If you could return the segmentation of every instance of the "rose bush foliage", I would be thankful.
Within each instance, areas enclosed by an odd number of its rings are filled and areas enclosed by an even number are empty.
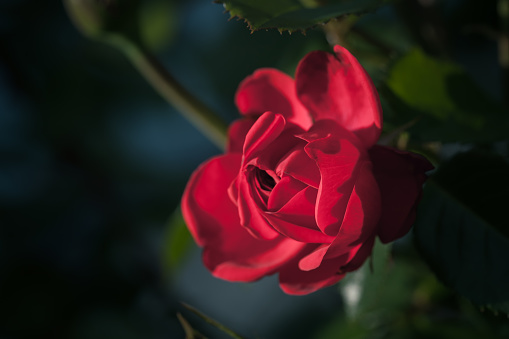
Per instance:
[[[203,247],[203,262],[214,276],[231,281],[253,281],[278,272],[281,289],[290,294],[306,294],[336,283],[348,272],[359,268],[370,255],[377,235],[384,243],[395,240],[408,232],[415,218],[416,208],[426,176],[425,172],[433,168],[422,156],[375,144],[381,134],[382,112],[378,95],[370,78],[355,58],[344,48],[336,45],[334,54],[319,51],[311,52],[298,64],[295,79],[275,69],[260,69],[241,83],[236,94],[236,104],[243,118],[230,125],[227,152],[204,163],[192,174],[182,198],[182,211],[187,224],[198,245]]]

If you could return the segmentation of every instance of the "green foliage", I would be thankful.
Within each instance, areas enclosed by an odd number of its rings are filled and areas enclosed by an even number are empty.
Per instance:
[[[221,0],[217,2],[223,3],[226,10],[229,11],[232,18],[237,17],[246,21],[251,31],[263,29],[276,28],[281,32],[286,30],[291,32],[299,30],[303,31],[316,25],[324,23],[334,18],[349,14],[359,14],[374,10],[380,6],[387,2],[387,0],[332,0],[328,1],[312,0],[282,0],[278,1],[270,0]]]
[[[176,27],[175,5],[173,1],[153,0],[146,1],[132,0],[113,0],[107,1],[85,0],[63,0],[64,4],[70,17],[78,29],[88,37],[116,45],[122,45],[129,41],[138,44],[143,43],[154,50],[171,43]]]
[[[387,273],[393,270],[389,266],[390,250],[391,246],[381,244],[377,238],[371,258],[364,264],[362,268],[347,275],[340,285],[340,291],[343,296],[346,308],[345,311],[349,317],[354,318],[371,310],[376,309],[381,300],[387,295],[386,290],[381,293],[381,289],[394,287],[394,285],[390,286],[385,281],[393,276]],[[394,300],[389,301],[391,304]],[[388,303],[386,307],[390,307]]]
[[[450,292],[434,278],[430,271],[426,269],[423,262],[414,257],[408,245],[405,254],[391,254],[391,245],[383,245],[377,241],[374,249],[372,261],[367,261],[360,270],[349,275],[340,284],[340,292],[345,298],[345,310],[347,317],[338,314],[337,321],[325,328],[317,334],[315,338],[328,339],[341,337],[354,338],[447,338],[444,333],[455,335],[461,333],[463,338],[476,338],[490,329],[482,324],[474,324],[476,314],[467,319],[458,313],[455,320],[445,318],[439,319],[441,314],[454,312],[449,304]],[[348,295],[352,290],[360,292],[356,303],[350,303]],[[469,325],[465,326],[468,321]]]
[[[509,226],[506,213],[509,202],[509,164],[502,158],[491,154],[475,151],[471,151],[457,156],[443,165],[427,184],[415,228],[416,241],[424,257],[440,279],[447,285],[479,306],[486,306],[495,311],[509,313]]]
[[[115,0],[107,1],[85,0],[63,0],[64,4],[75,25],[86,35],[93,38],[114,43],[118,43],[127,38],[128,39],[136,42],[140,40],[139,31],[138,13],[140,6],[140,0]]]
[[[494,141],[506,138],[507,132],[505,127],[509,122],[509,118],[503,108],[486,96],[463,70],[461,67],[451,62],[439,60],[426,55],[420,49],[413,49],[396,62],[391,69],[386,85],[379,89],[386,116],[394,123],[401,125],[418,118],[418,123],[409,130],[413,137],[423,141],[461,142]]]
[[[186,304],[182,304],[184,307],[196,315],[209,324],[218,329],[229,336],[230,337],[236,339],[244,339],[244,337],[243,337],[227,327],[206,315],[195,308],[191,306]]]
[[[371,323],[372,328],[382,325],[384,321],[388,320],[405,308],[409,306],[412,301],[418,279],[416,279],[417,272],[408,262],[394,259],[391,254],[391,244],[384,245],[377,238],[371,258],[365,263],[361,269],[348,275],[340,284],[340,291],[343,296],[345,307],[345,311],[350,320],[363,322],[368,319],[377,319],[377,323]]]
[[[450,62],[440,61],[432,58],[426,55],[419,49],[412,49],[409,53],[399,60],[392,68],[390,76],[388,80],[388,84],[395,93],[406,102],[411,105],[428,112],[439,119],[443,119],[455,109],[455,104],[450,97],[447,88],[447,77],[461,74],[462,71],[460,67]]]
[[[353,304],[348,301],[349,297],[345,298],[345,314],[338,313],[333,321],[315,334],[313,338],[325,339],[340,338],[386,338],[395,339],[418,338],[466,338],[473,339],[481,337],[498,338],[505,338],[508,328],[501,317],[485,317],[469,302],[455,298],[449,289],[442,285],[417,257],[413,247],[404,239],[402,242],[393,246],[376,244],[374,249],[372,262],[368,261],[360,270],[349,275],[340,284],[340,292],[344,297],[353,286],[359,292],[357,302]]]
[[[194,243],[185,223],[183,219],[180,206],[170,217],[166,226],[166,232],[163,244],[163,249],[162,262],[164,271],[168,274],[171,274],[183,260],[189,249]]]
[[[142,39],[146,46],[152,50],[159,50],[167,46],[171,45],[176,34],[177,26],[177,13],[176,6],[173,1],[163,0],[151,0],[149,1],[143,1],[139,14],[140,18],[140,34]]]

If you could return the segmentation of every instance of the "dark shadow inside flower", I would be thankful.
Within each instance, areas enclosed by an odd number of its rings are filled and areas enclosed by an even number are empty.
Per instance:
[[[269,192],[273,189],[276,184],[276,182],[274,178],[265,171],[257,167],[254,170],[254,177],[256,181],[257,187],[262,190]]]
[[[247,169],[247,177],[249,184],[252,188],[253,193],[262,201],[265,209],[267,205],[271,192],[280,180],[280,179],[273,171],[267,170],[262,169],[256,166],[250,165]]]

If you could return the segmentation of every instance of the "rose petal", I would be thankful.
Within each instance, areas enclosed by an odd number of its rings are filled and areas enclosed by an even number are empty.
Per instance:
[[[185,189],[182,200],[181,205],[182,212],[187,225],[191,233],[199,246],[204,246],[210,239],[215,237],[221,229],[215,229],[207,227],[202,227],[209,225],[200,218],[211,211],[214,214],[217,221],[225,221],[225,224],[230,224],[234,220],[238,220],[238,213],[229,213],[234,207],[229,198],[227,203],[218,199],[223,196],[220,187],[229,187],[231,183],[237,175],[240,167],[241,159],[241,154],[229,154],[213,158],[199,166],[193,173],[190,178]],[[214,207],[225,204],[225,209],[220,209],[216,212]]]
[[[356,180],[354,188],[349,200],[341,226],[335,239],[330,245],[324,246],[310,253],[299,262],[299,267],[303,270],[311,270],[315,269],[321,265],[323,259],[342,258],[337,261],[339,267],[347,265],[357,254],[359,250],[363,247],[366,240],[373,236],[379,220],[380,212],[380,196],[376,182],[371,171],[371,164],[366,160],[362,165]]]
[[[306,153],[316,162],[321,174],[321,179],[318,191],[318,195],[315,212],[317,224],[324,234],[333,236],[336,235],[343,219],[350,195],[353,189],[359,167],[358,162],[365,157],[364,153],[359,150],[355,144],[357,142],[351,138],[351,133],[343,129],[334,122],[330,120],[321,120],[314,124],[308,133],[300,136],[306,140],[311,140],[305,148]],[[326,131],[331,125],[336,127],[334,134]]]
[[[250,181],[252,180],[248,177],[253,173],[246,172],[240,174],[237,180],[238,180],[239,195],[237,200],[238,204],[238,213],[240,217],[240,224],[250,231],[252,235],[258,238],[269,240],[275,239],[280,235],[271,225],[266,219],[264,215],[265,203],[255,190],[254,186]]]
[[[258,118],[247,134],[245,140],[243,151],[245,164],[253,158],[257,156],[257,154],[261,152],[281,134],[285,127],[285,120],[283,116],[279,114],[275,114],[270,112],[267,112]]]
[[[228,195],[230,199],[235,206],[238,206],[238,191],[239,193],[238,184],[238,178],[235,178],[230,185],[228,189]]]
[[[292,222],[288,222],[284,217],[280,217],[276,214],[273,214],[269,212],[266,216],[267,219],[274,228],[283,235],[294,240],[298,241],[302,243],[319,243],[317,244],[326,243],[330,243],[333,239],[333,237],[328,236],[322,233],[318,230],[306,227]]]
[[[382,205],[382,212],[379,226],[378,235],[383,243],[387,243],[401,237],[407,233],[415,220],[416,206],[420,199],[422,191],[422,186],[427,177],[424,173],[433,169],[431,163],[423,157],[416,154],[406,152],[383,146],[377,145],[370,150],[369,154],[373,164],[373,172],[380,188]]]
[[[253,281],[277,271],[281,265],[286,263],[301,251],[304,245],[293,240],[281,237],[271,241],[259,240],[251,236],[240,224],[237,209],[228,197],[227,188],[238,173],[242,156],[238,154],[231,154],[214,158],[200,166],[192,175],[185,190],[182,201],[182,212],[191,233],[199,245],[203,247],[203,260],[205,265],[216,277],[232,281]]]
[[[353,257],[349,259],[348,263],[339,269],[343,272],[349,272],[354,271],[361,267],[366,260],[372,253],[373,248],[374,244],[375,236],[372,236],[364,240],[364,241]]]
[[[301,191],[307,187],[305,184],[291,177],[283,177],[275,186],[270,194],[267,206],[267,210],[274,212],[278,210],[284,206],[291,199],[297,194]]]
[[[279,209],[268,212],[271,215],[281,218],[289,222],[319,231],[319,229],[316,224],[314,213],[317,194],[317,190],[312,187],[307,187],[298,192],[282,206]],[[330,237],[327,238],[331,241]]]
[[[307,143],[297,136],[305,132],[294,125],[286,124],[285,128],[281,134],[271,143],[267,147],[264,152],[257,152],[249,158],[245,159],[246,164],[252,164],[266,171],[274,174],[278,178],[285,176],[285,174],[280,172],[278,165],[285,157],[291,153],[292,149],[300,148],[302,151]],[[312,160],[308,160],[312,165],[316,166]],[[306,170],[302,169],[301,172],[306,173]],[[300,164],[304,166],[306,164]]]
[[[246,135],[244,146],[244,154],[241,173],[237,179],[238,189],[238,197],[237,201],[238,205],[241,224],[245,227],[257,237],[270,240],[280,235],[266,219],[263,212],[266,208],[266,202],[259,196],[258,192],[252,191],[256,188],[253,184],[252,171],[248,166],[257,166],[262,170],[270,170],[272,159],[279,153],[285,154],[292,145],[300,139],[293,137],[292,124],[289,130],[282,133],[286,125],[283,115],[266,112],[258,119]],[[271,152],[265,152],[263,151],[271,144]],[[299,127],[297,131],[302,131]]]
[[[281,268],[279,278],[280,286],[285,293],[296,295],[303,295],[311,293],[319,289],[335,284],[344,277],[344,274],[339,273],[339,266],[335,260],[324,260],[321,265],[317,269],[310,271],[304,271],[298,268],[298,259],[286,265]]]
[[[253,125],[255,121],[254,119],[244,118],[245,119],[240,119],[233,122],[230,126],[228,130],[228,136],[227,153],[242,152],[245,140],[246,135]]]
[[[360,248],[358,245],[363,243],[375,234],[381,213],[381,205],[379,188],[372,172],[372,167],[370,161],[364,161],[357,176],[354,188],[347,205],[344,218],[336,238],[330,247],[325,258],[339,257],[349,252],[349,261]]]
[[[304,150],[304,145],[299,144],[286,155],[280,161],[277,165],[275,171],[278,176],[281,177],[288,175],[308,185],[318,189],[321,175],[315,161],[310,158]]]
[[[297,193],[280,208],[275,212],[270,211],[265,213],[266,218],[272,226],[282,234],[295,240],[308,243],[331,243],[335,238],[324,234],[318,228],[314,216],[314,209],[316,198],[316,189],[310,187],[306,187]],[[280,183],[284,180],[298,181],[292,178],[286,177]]]
[[[307,130],[312,124],[312,120],[307,110],[298,99],[296,95],[294,80],[289,76],[275,69],[260,69],[253,74],[242,81],[236,93],[235,100],[237,106],[240,112],[245,115],[258,117],[267,111],[271,111],[283,115],[287,121],[295,124]]]
[[[321,264],[331,244],[324,244],[319,246],[316,250],[305,256],[300,260],[298,266],[300,270],[305,271],[310,271],[318,268]],[[339,269],[339,264],[338,267]]]
[[[323,119],[333,119],[346,129],[355,133],[367,148],[375,144],[380,136],[382,121],[382,111],[377,91],[367,73],[354,57],[344,47],[336,46],[334,49],[335,55],[321,51],[310,52],[299,64],[296,73],[296,81],[297,95],[301,101],[309,110],[315,121]]]

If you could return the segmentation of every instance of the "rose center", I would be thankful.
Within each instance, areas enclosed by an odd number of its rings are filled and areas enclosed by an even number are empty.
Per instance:
[[[274,179],[274,178],[265,171],[258,168],[256,168],[255,171],[255,177],[261,190],[270,191],[275,187],[276,183]]]

